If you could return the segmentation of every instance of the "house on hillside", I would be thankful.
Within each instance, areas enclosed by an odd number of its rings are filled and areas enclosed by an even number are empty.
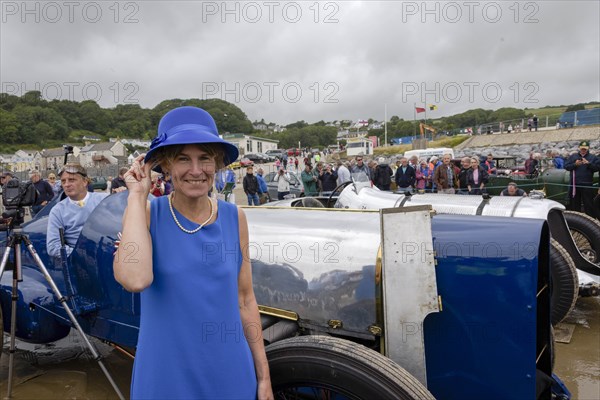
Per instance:
[[[262,122],[257,122],[253,124],[253,129],[256,130],[262,131],[266,131],[268,128],[267,124],[266,124]]]
[[[36,151],[18,150],[12,158],[12,171],[19,172],[35,170],[40,170],[40,163],[41,157],[40,152]]]
[[[81,148],[79,158],[80,163],[85,167],[101,167],[109,165],[118,165],[126,163],[127,159],[127,150],[124,144],[119,141],[113,143],[109,142],[104,142],[89,144]]]
[[[40,156],[40,171],[58,171],[64,163],[65,148],[61,147],[56,147],[58,148],[45,149],[41,151]],[[76,146],[73,146],[73,154],[69,156],[68,161],[79,161],[77,157],[79,156],[80,148]]]
[[[143,153],[138,150],[135,150],[134,152],[130,154],[127,158],[127,161],[129,165],[133,164],[133,163],[135,159]]]
[[[269,150],[273,149],[277,149],[279,141],[271,139],[261,138],[244,134],[223,134],[223,139],[236,145],[240,151],[240,155],[259,152],[259,153],[263,153]]]
[[[112,143],[116,143],[114,142],[120,141],[125,145],[129,144],[133,146],[138,147],[149,148],[151,144],[151,141],[147,140],[137,139],[123,139],[111,138],[108,140]]]

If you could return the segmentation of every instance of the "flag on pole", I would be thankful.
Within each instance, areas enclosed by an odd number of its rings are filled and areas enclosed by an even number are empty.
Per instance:
[[[426,109],[424,108],[419,107],[415,107],[416,113],[419,113],[426,112]]]
[[[430,104],[429,107],[430,111],[431,109],[432,111],[437,109],[437,106],[435,105]]]

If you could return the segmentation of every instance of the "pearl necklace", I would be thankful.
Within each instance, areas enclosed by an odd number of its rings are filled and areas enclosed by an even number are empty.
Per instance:
[[[210,210],[211,210],[209,218],[195,229],[191,230],[186,229],[182,225],[178,220],[175,214],[172,203],[172,193],[168,195],[169,204],[169,208],[172,216],[177,226],[184,232],[189,234],[193,234],[199,231],[212,219],[214,215],[214,210],[212,201],[209,197]]]

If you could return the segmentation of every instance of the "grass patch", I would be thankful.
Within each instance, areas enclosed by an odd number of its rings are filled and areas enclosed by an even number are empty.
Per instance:
[[[433,141],[428,142],[427,147],[432,148],[446,147],[453,148],[458,145],[470,138],[470,136],[464,135],[459,136],[455,136],[444,138],[439,140]],[[401,145],[382,147],[378,147],[374,149],[374,156],[391,156],[395,155],[402,154],[407,151],[412,150],[412,144],[405,144]]]
[[[399,145],[374,148],[374,154],[371,156],[366,156],[366,158],[370,158],[382,156],[387,157],[399,155],[404,153],[407,151],[412,150],[412,144]],[[464,135],[459,136],[453,136],[434,141],[428,142],[427,148],[431,148],[446,147],[453,148],[470,138],[472,136]],[[344,160],[349,159],[345,150],[341,152],[337,153],[331,158],[328,161],[332,159],[340,159]]]

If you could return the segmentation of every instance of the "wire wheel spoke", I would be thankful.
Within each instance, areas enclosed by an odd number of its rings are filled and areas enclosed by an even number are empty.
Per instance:
[[[570,230],[571,234],[576,245],[582,255],[591,262],[594,263],[598,262],[597,255],[596,251],[592,247],[591,243],[587,236],[580,232],[575,230]]]

